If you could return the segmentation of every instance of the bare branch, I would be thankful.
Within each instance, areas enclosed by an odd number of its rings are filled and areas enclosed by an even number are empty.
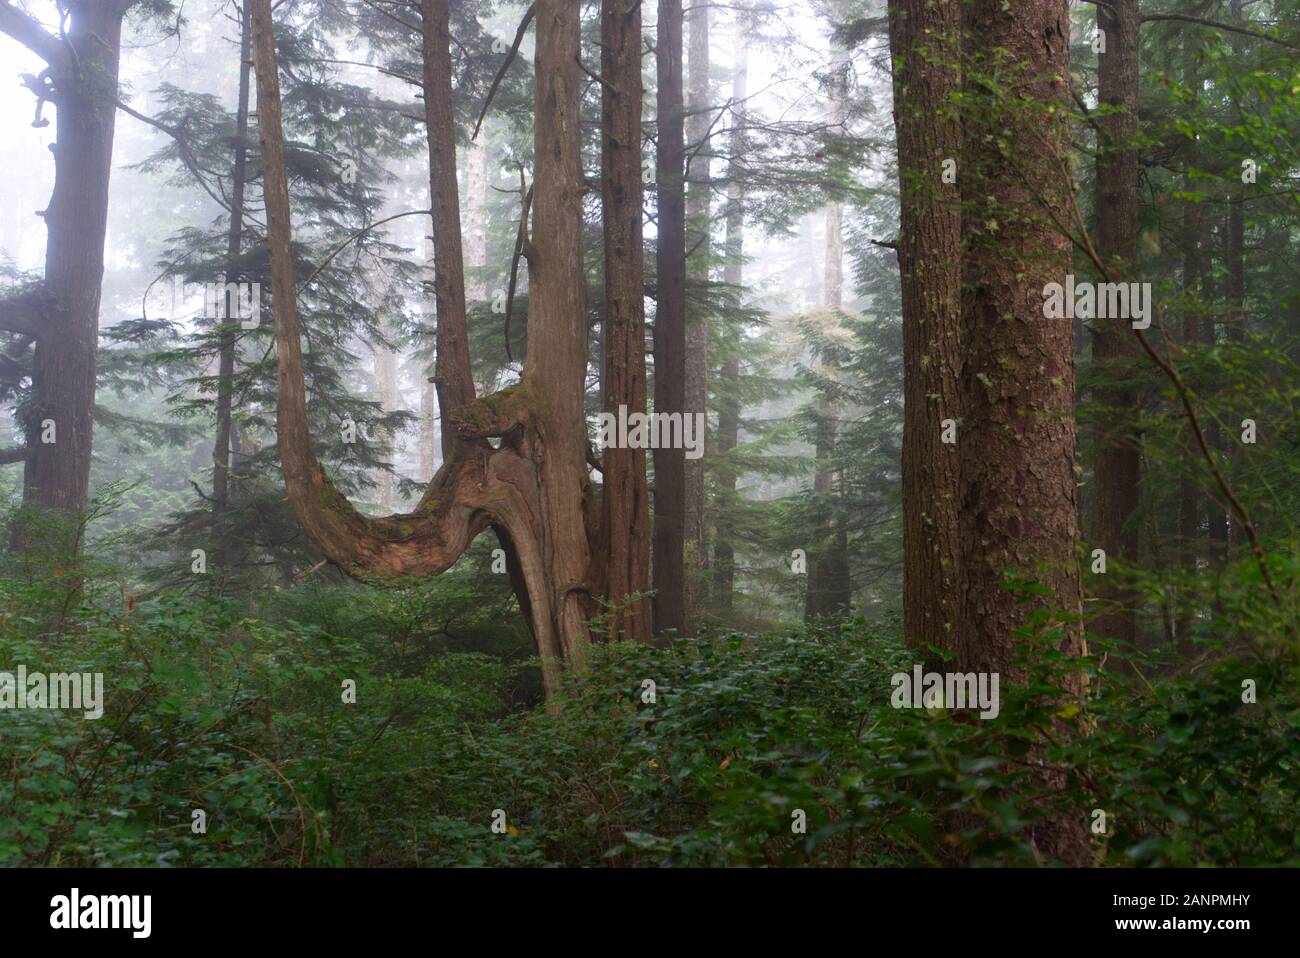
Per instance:
[[[57,71],[66,70],[73,63],[67,49],[57,37],[50,33],[28,14],[14,7],[6,0],[0,0],[0,31],[14,39],[46,61],[49,66]]]
[[[519,170],[520,176],[521,216],[514,252],[512,256],[504,320],[504,340],[507,360],[513,362],[510,333],[514,301],[517,286],[518,268],[521,257],[525,255],[528,245],[528,217],[533,194],[531,186],[525,190],[525,174],[521,163]]]
[[[535,4],[529,6],[517,30],[514,40],[505,60],[494,77],[484,104],[477,121],[471,139],[476,139],[486,114],[492,102],[499,85],[513,62],[528,27],[536,12]]]
[[[29,335],[35,337],[41,335],[44,325],[45,311],[48,305],[48,299],[41,290],[35,289],[16,294],[0,301],[0,330]]]

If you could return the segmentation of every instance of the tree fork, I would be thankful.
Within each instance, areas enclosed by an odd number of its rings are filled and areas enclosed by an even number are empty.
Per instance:
[[[577,12],[558,0],[538,4],[536,155],[539,196],[537,224],[550,241],[536,265],[528,319],[538,335],[525,362],[522,386],[508,394],[476,399],[469,367],[451,119],[447,0],[423,0],[426,104],[430,141],[430,174],[435,238],[435,287],[439,302],[438,375],[446,459],[413,513],[382,517],[364,517],[331,482],[318,461],[308,429],[279,91],[270,0],[251,0],[278,372],[277,431],[288,497],[302,527],[332,561],[354,576],[390,578],[436,574],[452,566],[476,535],[491,525],[510,546],[512,572],[543,663],[543,679],[549,697],[556,690],[562,664],[582,661],[589,643],[589,551],[585,511],[588,494],[582,393],[586,346],[581,271],[578,141]],[[507,407],[513,409],[498,449],[486,441],[505,421],[481,415]]]

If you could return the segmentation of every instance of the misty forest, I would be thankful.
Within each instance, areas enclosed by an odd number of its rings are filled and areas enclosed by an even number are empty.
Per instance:
[[[1290,0],[145,0],[0,0],[0,864],[7,866],[1026,866],[1300,865],[1300,3]]]

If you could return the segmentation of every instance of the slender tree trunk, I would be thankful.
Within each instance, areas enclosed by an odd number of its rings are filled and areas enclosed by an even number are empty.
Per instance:
[[[1196,242],[1201,246],[1200,283],[1202,306],[1198,311],[1200,315],[1200,339],[1204,346],[1212,350],[1217,342],[1217,325],[1215,311],[1207,305],[1217,299],[1217,293],[1210,287],[1213,270],[1211,261],[1210,224],[1203,211],[1198,208],[1196,212]],[[1205,502],[1208,537],[1205,552],[1208,559],[1221,561],[1226,558],[1228,546],[1230,513],[1209,496]],[[1225,452],[1222,431],[1217,420],[1212,418],[1205,426],[1205,436],[1208,446],[1218,456],[1222,457]],[[1211,394],[1221,388],[1219,383],[1210,383]]]
[[[902,459],[904,530],[904,630],[908,643],[928,658],[930,647],[955,652],[959,617],[958,462],[956,445],[943,443],[943,420],[960,421],[959,382],[961,363],[961,208],[957,181],[944,183],[945,160],[956,177],[961,146],[961,132],[954,101],[960,90],[960,53],[961,5],[956,1],[896,0],[890,7],[890,40],[894,59],[895,121],[900,185],[900,227],[898,244],[904,337],[904,429]]]
[[[816,429],[814,487],[817,498],[832,510],[820,532],[817,547],[810,551],[806,583],[804,616],[806,623],[843,613],[851,603],[851,582],[846,534],[842,515],[830,504],[842,485],[840,472],[835,466],[841,410],[838,403],[819,398],[816,403],[817,425]],[[843,304],[843,207],[838,201],[831,201],[824,210],[823,280],[821,305],[826,311],[838,313]],[[846,116],[850,62],[846,50],[832,43],[829,124],[835,135],[843,135]],[[831,324],[838,326],[838,317]]]
[[[1102,411],[1095,428],[1097,446],[1093,521],[1095,544],[1104,550],[1108,560],[1122,567],[1125,574],[1096,577],[1097,591],[1104,610],[1090,626],[1097,634],[1132,644],[1136,639],[1136,596],[1126,577],[1138,557],[1138,529],[1134,516],[1139,504],[1140,474],[1140,443],[1137,424],[1140,398],[1135,375],[1136,344],[1127,318],[1091,319],[1093,359],[1104,382],[1094,392]],[[1136,280],[1138,216],[1138,159],[1135,147],[1139,84],[1138,50],[1140,19],[1137,0],[1116,0],[1109,6],[1097,7],[1097,27],[1104,37],[1105,52],[1099,52],[1098,87],[1100,104],[1106,109],[1098,121],[1096,248],[1114,283]]]
[[[241,255],[247,169],[247,146],[250,92],[251,54],[251,20],[242,2],[236,6],[240,21],[240,62],[236,114],[236,136],[230,186],[230,220],[227,235],[226,284],[241,282],[239,263]],[[231,288],[228,284],[220,339],[216,410],[217,431],[213,455],[214,466],[212,508],[214,522],[219,524],[229,507],[232,429],[232,403],[236,354],[238,315]]]
[[[730,139],[730,157],[728,169],[724,282],[739,293],[744,276],[744,208],[745,188],[744,157],[746,142],[744,125],[745,105],[748,95],[748,39],[752,24],[749,11],[742,9],[736,12],[732,99],[736,105]],[[720,491],[714,550],[713,606],[722,617],[733,612],[735,568],[734,528],[730,515],[737,485],[737,471],[733,463],[719,462],[716,472]],[[726,329],[731,354],[722,365],[720,373],[717,455],[724,460],[737,448],[739,438],[740,405],[738,396],[740,375],[739,344],[742,333],[738,323]]]
[[[602,218],[604,230],[605,295],[604,358],[602,365],[603,410],[618,416],[622,406],[628,415],[646,411],[645,319],[644,314],[644,252],[642,234],[641,126],[642,101],[640,5],[614,0],[603,0],[601,11],[601,73],[608,83],[602,86]],[[648,598],[650,565],[650,535],[646,453],[644,448],[604,449],[601,533],[598,555],[604,579],[602,591],[608,604],[608,633],[610,640],[650,641],[652,623]]]
[[[419,448],[420,476],[425,479],[432,477],[440,464],[439,412],[432,364],[422,367],[420,381],[420,418],[418,444]],[[421,270],[422,300],[423,304],[422,345],[425,341],[423,336],[431,336],[436,329],[437,319],[434,298],[430,295],[434,287],[434,251],[432,234],[425,234],[423,243],[424,253]]]
[[[383,343],[375,343],[373,350],[373,359],[376,396],[384,413],[390,413],[396,410],[400,404],[398,383],[397,356],[393,349]],[[394,507],[395,491],[395,474],[390,468],[380,468],[375,475],[376,489],[376,507],[382,513],[391,512]],[[387,276],[379,276],[372,286],[375,304],[381,308],[391,283]],[[395,454],[395,446],[392,436],[385,434],[380,443],[380,455],[383,461],[392,464]],[[386,340],[394,334],[392,321],[386,312],[382,312],[380,322],[380,333]]]
[[[963,671],[998,673],[1010,683],[1024,679],[1013,663],[1017,632],[1035,609],[1056,609],[1077,618],[1082,605],[1077,546],[1073,353],[1071,324],[1044,317],[1042,290],[1051,282],[1064,284],[1071,267],[1071,239],[1051,222],[1070,223],[1068,150],[1069,16],[1067,0],[1026,0],[1009,7],[1000,0],[974,0],[963,12],[963,35],[971,40],[964,88],[962,196],[970,215],[964,218],[962,421],[959,433],[961,510],[960,525],[962,584],[959,659]],[[1031,840],[1049,857],[1072,865],[1087,864],[1088,844],[1084,814],[1076,810],[1036,826]],[[1058,649],[1071,656],[1086,650],[1077,620],[1061,622]],[[1007,572],[1029,577],[1046,587],[1046,595],[1018,595],[1007,588]],[[1064,789],[1064,770],[1044,765],[1042,776],[1051,788]],[[1082,692],[1082,675],[1067,682],[1070,692]],[[1000,75],[996,95],[982,77]]]
[[[656,153],[657,221],[656,306],[654,329],[654,413],[685,413],[685,244],[684,147],[682,73],[683,29],[682,0],[659,0],[657,34],[657,149]],[[686,629],[684,550],[685,457],[683,449],[654,449],[653,609],[655,633],[681,635]]]
[[[688,195],[686,212],[692,251],[688,265],[688,280],[696,288],[695,301],[687,310],[685,338],[685,407],[689,414],[707,411],[709,326],[706,293],[711,261],[710,158],[712,151],[706,142],[710,126],[710,64],[709,35],[710,5],[698,2],[691,6],[688,21],[690,33],[689,78],[685,139],[692,157],[687,166]],[[707,531],[705,493],[705,456],[684,462],[684,564],[687,629],[691,634],[698,629],[707,600]]]
[[[1189,426],[1183,429],[1183,461],[1184,473],[1179,486],[1179,542],[1177,551],[1189,580],[1197,575],[1200,534],[1200,494],[1197,480],[1200,458],[1193,445],[1194,440]],[[1195,348],[1200,336],[1198,313],[1202,281],[1199,242],[1195,204],[1188,201],[1183,204],[1183,238],[1182,269],[1184,306],[1181,342],[1188,348]],[[1178,602],[1175,618],[1175,633],[1180,649],[1185,653],[1191,652],[1190,625],[1194,611],[1189,597]],[[1184,188],[1192,189],[1188,182]]]
[[[1227,270],[1228,340],[1238,346],[1245,342],[1247,335],[1247,318],[1245,308],[1245,248],[1244,187],[1237,175],[1231,187],[1227,221]],[[1243,539],[1239,522],[1229,515],[1227,549],[1242,545]],[[1231,0],[1230,11],[1233,22],[1239,24],[1244,23],[1243,0]],[[1230,42],[1235,57],[1240,57],[1243,45],[1241,35],[1233,33]],[[1231,124],[1240,124],[1241,110],[1235,94],[1233,94]],[[1241,448],[1238,443],[1229,443],[1229,459],[1234,464],[1240,460]]]
[[[847,538],[842,515],[834,514],[828,517],[817,549],[812,553],[805,595],[805,621],[810,622],[844,613],[852,599]],[[818,420],[815,453],[814,491],[820,501],[829,502],[841,492],[841,472],[835,465],[838,441],[838,424],[841,411],[839,404],[819,398],[816,405]],[[824,256],[823,306],[828,310],[838,311],[842,307],[843,211],[839,203],[831,202],[824,211],[826,232]],[[842,121],[841,98],[837,94],[837,103],[833,110],[833,118]]]

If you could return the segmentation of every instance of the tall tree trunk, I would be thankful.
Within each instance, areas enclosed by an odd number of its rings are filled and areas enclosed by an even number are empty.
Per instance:
[[[1097,591],[1104,608],[1091,625],[1097,634],[1131,644],[1136,640],[1136,593],[1126,584],[1128,572],[1138,558],[1138,527],[1133,517],[1139,505],[1140,451],[1138,430],[1139,398],[1134,373],[1135,341],[1127,318],[1091,319],[1093,359],[1104,382],[1094,392],[1102,411],[1095,427],[1097,452],[1094,470],[1093,530],[1096,545],[1123,568],[1125,574],[1097,577]],[[1098,92],[1102,108],[1096,172],[1097,194],[1096,249],[1114,283],[1136,280],[1138,216],[1138,158],[1134,143],[1137,127],[1139,80],[1138,50],[1140,21],[1137,0],[1116,0],[1109,6],[1097,6],[1097,29],[1103,31],[1105,50],[1099,53]]]
[[[1187,426],[1183,431],[1183,462],[1184,474],[1179,483],[1179,540],[1177,552],[1189,580],[1197,574],[1200,534],[1200,494],[1197,480],[1200,458],[1195,446],[1191,428]],[[1198,313],[1202,281],[1199,242],[1195,205],[1187,200],[1183,205],[1183,234],[1182,271],[1184,304],[1181,342],[1188,348],[1195,348],[1200,336]],[[1179,648],[1185,653],[1191,652],[1190,625],[1194,611],[1189,597],[1177,603],[1174,625]],[[1193,189],[1188,176],[1184,189]]]
[[[1042,292],[1048,283],[1064,283],[1071,268],[1071,239],[1051,222],[1070,223],[1068,150],[1069,16],[1067,0],[1026,0],[1009,7],[1000,0],[974,0],[963,12],[963,35],[971,40],[964,88],[962,198],[969,215],[964,217],[962,421],[959,433],[961,510],[959,518],[962,578],[959,659],[963,671],[998,673],[1010,683],[1024,679],[1013,663],[1017,632],[1035,609],[1056,609],[1078,617],[1082,606],[1077,548],[1073,353],[1071,323],[1045,319]],[[1048,857],[1073,865],[1086,864],[1089,846],[1082,812],[1050,818],[1034,829],[1033,841]],[[1085,650],[1078,621],[1064,621],[1058,650],[1073,656]],[[1006,587],[1008,571],[1036,580],[1048,590],[1045,595],[1020,596]],[[1045,765],[1042,774],[1052,788],[1064,789],[1064,772]],[[1069,692],[1082,691],[1082,675],[1067,682]],[[996,93],[983,77],[999,74]]]
[[[900,227],[898,245],[904,338],[904,425],[902,461],[904,560],[904,630],[908,643],[928,658],[930,647],[955,652],[959,617],[958,462],[956,446],[943,444],[943,419],[960,420],[959,383],[961,359],[961,211],[958,185],[944,182],[945,160],[956,174],[961,148],[961,132],[954,101],[960,90],[960,51],[961,7],[957,0],[896,0],[890,6],[890,38],[894,64],[894,112],[900,185]]]
[[[748,97],[748,41],[752,23],[750,12],[742,7],[736,14],[734,45],[732,99],[736,105],[730,139],[730,157],[728,167],[724,282],[739,294],[744,274],[743,265],[745,175],[743,155],[746,149],[745,122],[745,103]],[[737,485],[737,472],[734,464],[723,462],[717,465],[717,479],[720,491],[714,550],[713,606],[722,617],[732,613],[734,603],[735,549],[732,539],[734,531],[730,513]],[[720,375],[717,454],[723,460],[738,447],[740,406],[738,395],[740,374],[739,341],[743,334],[738,323],[727,328],[732,353],[721,366]]]
[[[236,136],[230,186],[230,220],[227,235],[226,264],[226,284],[242,282],[239,264],[241,254],[247,170],[247,145],[250,91],[251,53],[251,21],[244,3],[235,5],[240,21],[240,58],[236,116]],[[222,334],[220,338],[216,410],[216,438],[213,454],[214,466],[212,508],[214,522],[219,524],[229,507],[232,429],[232,403],[236,354],[238,315],[231,287],[227,285]]]
[[[67,3],[68,23],[65,35],[53,37],[26,13],[5,3],[0,9],[0,28],[44,59],[49,68],[28,85],[55,104],[54,188],[44,215],[47,231],[45,271],[39,290],[0,301],[0,329],[35,336],[30,400],[20,414],[27,452],[24,474],[24,505],[40,509],[74,511],[83,507],[88,494],[96,384],[98,325],[117,96],[122,17],[130,4],[125,0],[83,1]],[[21,545],[27,539],[20,529],[16,538]]]
[[[688,414],[708,411],[708,314],[705,293],[710,271],[710,205],[711,149],[705,141],[709,134],[710,76],[709,28],[710,6],[706,3],[692,4],[689,15],[689,83],[685,140],[691,154],[686,171],[688,190],[686,213],[692,251],[688,265],[688,278],[696,288],[695,301],[687,311],[685,337],[685,371],[684,402]],[[684,565],[687,632],[697,631],[706,604],[707,532],[705,500],[705,456],[684,461]]]
[[[1245,187],[1240,178],[1240,169],[1232,169],[1229,174],[1231,183],[1226,228],[1226,260],[1227,340],[1238,347],[1247,339],[1248,326],[1245,304],[1246,283],[1244,250],[1245,244]],[[1244,541],[1240,524],[1230,512],[1226,515],[1228,529],[1225,551],[1241,545]],[[1244,26],[1244,0],[1230,0],[1229,6],[1230,18],[1235,25]],[[1246,45],[1244,36],[1233,32],[1228,38],[1234,58],[1239,63]],[[1241,106],[1237,94],[1233,91],[1229,121],[1233,126],[1241,124]],[[1228,461],[1234,465],[1240,461],[1242,448],[1238,442],[1228,442],[1227,447]]]
[[[821,541],[812,555],[806,585],[804,617],[807,622],[841,614],[850,606],[852,597],[847,538],[842,515],[835,514],[828,517],[821,534]],[[818,398],[816,406],[818,420],[815,449],[814,491],[820,501],[829,502],[839,493],[842,500],[841,473],[835,466],[838,441],[839,404]],[[825,210],[825,235],[823,305],[827,310],[838,311],[842,306],[843,272],[842,205],[832,201]],[[842,121],[841,99],[837,95],[837,104],[833,111],[833,120]]]
[[[608,82],[602,86],[602,207],[605,283],[604,359],[602,365],[602,408],[617,417],[622,406],[629,415],[646,411],[644,284],[644,253],[642,233],[641,126],[641,6],[616,0],[603,0],[601,11],[601,74]],[[605,448],[602,457],[603,490],[599,564],[604,577],[601,589],[609,606],[608,635],[611,640],[650,641],[652,624],[648,597],[650,565],[650,531],[645,448]]]
[[[555,692],[563,663],[581,663],[589,647],[590,582],[583,393],[587,342],[581,245],[581,171],[579,160],[578,10],[563,0],[537,0],[534,223],[541,242],[528,244],[530,345],[520,386],[479,400],[475,396],[468,351],[455,161],[447,0],[422,0],[426,124],[429,142],[438,325],[437,381],[447,460],[412,513],[385,517],[364,517],[332,483],[318,462],[308,429],[278,80],[269,0],[251,0],[278,366],[277,436],[289,499],[304,530],[334,562],[349,573],[398,577],[436,574],[450,567],[478,533],[492,526],[508,545],[514,574],[542,662],[545,690]]]
[[[654,413],[685,413],[685,231],[683,95],[682,84],[683,19],[682,0],[659,0],[657,34],[657,135],[656,168],[657,206],[656,307],[654,327]],[[684,570],[684,535],[685,461],[683,449],[656,448],[653,452],[654,479],[653,578],[654,632],[683,635],[686,625]]]
[[[390,413],[396,410],[400,404],[398,382],[397,357],[393,349],[382,343],[375,343],[373,350],[374,374],[377,398],[384,413]],[[395,476],[391,468],[380,468],[376,475],[376,505],[379,512],[389,512],[394,508],[395,486]],[[372,284],[375,304],[381,308],[392,282],[385,275]],[[395,455],[395,445],[392,436],[385,434],[380,441],[380,454],[382,459],[391,466]],[[387,340],[394,333],[391,320],[386,311],[381,314],[380,325],[381,335]]]
[[[418,444],[419,450],[420,476],[424,479],[432,478],[440,463],[439,413],[433,367],[423,366],[420,380],[420,414]],[[432,292],[434,288],[434,248],[432,234],[425,234],[423,242],[424,253],[421,267],[422,311],[423,316],[421,346],[426,344],[426,337],[434,335],[437,319]]]
[[[804,618],[808,622],[840,614],[851,604],[851,582],[846,532],[842,515],[832,513],[827,517],[816,548],[810,555],[810,566],[806,581]],[[839,404],[819,398],[816,403],[817,425],[816,429],[814,491],[821,502],[830,503],[842,485],[841,474],[834,464],[838,442]],[[826,205],[824,213],[823,283],[821,305],[826,311],[838,313],[843,304],[843,207],[837,200]],[[835,135],[843,135],[846,117],[850,63],[847,51],[833,42],[828,123]],[[829,321],[838,327],[836,318]]]
[[[1211,260],[1210,231],[1209,220],[1198,205],[1196,216],[1196,242],[1201,246],[1200,281],[1202,306],[1198,311],[1200,315],[1200,338],[1203,345],[1212,350],[1217,342],[1217,322],[1215,312],[1208,304],[1217,300],[1217,291],[1212,288],[1211,278],[1214,272]],[[1208,537],[1205,552],[1208,559],[1221,561],[1226,558],[1228,548],[1230,512],[1218,504],[1213,497],[1206,497],[1205,503]],[[1212,418],[1205,426],[1205,437],[1208,446],[1221,461],[1225,451],[1222,431],[1217,419]],[[1213,382],[1208,385],[1208,390],[1212,395],[1221,388],[1221,383]]]

